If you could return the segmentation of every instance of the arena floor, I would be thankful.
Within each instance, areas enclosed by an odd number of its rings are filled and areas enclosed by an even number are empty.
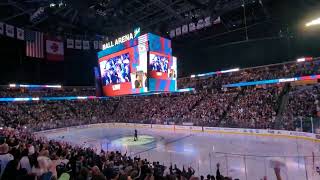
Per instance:
[[[62,140],[80,145],[93,147],[98,150],[102,149],[106,150],[118,150],[133,156],[138,156],[154,161],[158,161],[167,166],[171,163],[176,163],[179,168],[191,166],[195,169],[197,175],[215,174],[216,168],[216,163],[220,163],[220,170],[223,175],[228,176],[242,180],[259,180],[266,176],[270,180],[276,179],[274,172],[273,167],[277,166],[281,166],[281,175],[283,180],[316,180],[320,179],[319,174],[315,171],[315,167],[319,166],[320,160],[320,144],[309,140],[279,137],[243,135],[196,133],[192,132],[177,132],[165,130],[143,129],[138,129],[139,139],[136,143],[133,140],[134,128],[110,128],[100,127],[94,128],[75,129],[71,128],[70,130],[57,133],[47,133],[42,134],[51,139]]]

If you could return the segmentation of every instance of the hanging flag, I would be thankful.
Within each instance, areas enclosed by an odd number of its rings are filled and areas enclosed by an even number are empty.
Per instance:
[[[109,37],[107,36],[103,36],[103,39],[101,39],[105,42],[108,42],[109,41]]]
[[[212,25],[211,18],[210,16],[207,17],[203,20],[205,21],[204,26],[207,27],[208,27]]]
[[[43,33],[39,32],[32,31],[26,30],[25,34],[26,46],[26,56],[38,58],[44,58],[44,42]]]
[[[95,49],[99,49],[99,42],[97,41],[93,41],[94,50]]]
[[[14,26],[10,25],[7,25],[6,23],[6,36],[10,37],[14,37]]]
[[[74,39],[67,39],[67,48],[69,48],[73,49],[74,47]]]
[[[104,40],[104,36],[102,35],[101,35],[96,34],[95,39],[98,40]]]
[[[85,50],[89,50],[90,48],[89,41],[83,41],[83,49]]]
[[[64,59],[64,45],[63,41],[55,39],[48,38],[47,40],[46,38],[46,46],[47,60],[52,61],[63,61]]]
[[[101,41],[99,41],[99,49],[102,50],[103,48],[103,42]]]
[[[183,25],[182,28],[182,34],[184,34],[188,33],[188,25]]]
[[[75,40],[75,49],[82,49],[82,41],[80,40]]]
[[[195,23],[190,23],[189,26],[189,32],[195,31],[196,29]]]
[[[145,44],[148,40],[148,34],[145,34],[138,37],[138,44]]]
[[[175,30],[174,29],[170,31],[170,38],[176,37],[175,36]]]
[[[24,30],[20,28],[16,28],[17,32],[17,39],[22,40],[26,39],[25,38]]]
[[[176,36],[180,36],[181,34],[181,27],[177,27],[179,28],[176,28]]]
[[[4,33],[4,25],[1,21],[0,23],[0,34],[3,35]]]
[[[199,19],[197,23],[197,28],[198,30],[204,28],[204,20],[203,19]]]
[[[219,17],[213,21],[213,24],[217,24],[221,23],[221,19],[219,15]]]

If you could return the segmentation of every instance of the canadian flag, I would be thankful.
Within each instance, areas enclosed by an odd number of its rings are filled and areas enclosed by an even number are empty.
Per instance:
[[[47,60],[56,61],[63,61],[64,59],[64,45],[63,41],[57,40],[53,40],[47,39],[46,42],[46,46]]]

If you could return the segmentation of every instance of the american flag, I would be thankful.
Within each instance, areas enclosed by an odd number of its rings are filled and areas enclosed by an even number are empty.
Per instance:
[[[26,56],[38,58],[44,58],[44,38],[43,33],[34,31],[26,30],[25,36],[26,44]]]
[[[144,43],[148,41],[148,34],[145,34],[138,37],[138,43],[141,44],[139,43]]]

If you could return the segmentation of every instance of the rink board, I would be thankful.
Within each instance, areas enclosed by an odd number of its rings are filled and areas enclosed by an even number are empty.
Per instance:
[[[278,137],[287,138],[294,138],[315,141],[320,143],[320,135],[315,134],[311,133],[292,131],[277,130],[255,129],[230,128],[212,127],[189,126],[173,125],[149,124],[124,123],[99,123],[95,124],[76,126],[42,131],[37,133],[43,133],[47,132],[54,133],[58,133],[68,131],[72,129],[95,128],[93,127],[118,128],[137,128],[151,129],[169,131],[180,131],[196,133],[227,134],[243,135],[262,136]]]

